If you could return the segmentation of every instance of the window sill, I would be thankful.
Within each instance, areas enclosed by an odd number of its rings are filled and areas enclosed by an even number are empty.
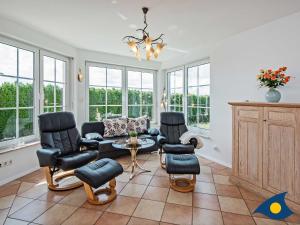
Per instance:
[[[34,141],[28,142],[28,143],[13,145],[8,147],[0,148],[0,155],[6,153],[13,151],[19,150],[24,148],[33,146],[38,145],[40,145],[40,141],[36,140]]]

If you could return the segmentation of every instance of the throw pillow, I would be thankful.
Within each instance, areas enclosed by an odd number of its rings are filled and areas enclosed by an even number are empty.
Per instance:
[[[133,131],[135,131],[140,134],[145,132],[147,129],[147,117],[145,116],[137,118],[128,118],[128,124],[127,126],[128,132]]]
[[[108,137],[123,136],[128,134],[127,131],[127,118],[116,118],[112,119],[107,119],[103,120],[104,126],[105,126],[104,133],[104,137]]]

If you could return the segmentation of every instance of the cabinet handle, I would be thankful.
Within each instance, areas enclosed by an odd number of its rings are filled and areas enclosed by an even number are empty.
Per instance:
[[[262,121],[266,122],[268,120],[265,119]]]

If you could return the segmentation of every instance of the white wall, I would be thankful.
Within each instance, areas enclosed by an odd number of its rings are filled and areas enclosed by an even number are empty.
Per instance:
[[[231,165],[232,157],[232,127],[231,108],[228,104],[229,101],[243,101],[247,100],[254,101],[264,101],[264,95],[267,89],[258,89],[256,76],[261,68],[267,69],[270,68],[276,69],[283,65],[288,67],[287,73],[295,77],[287,86],[279,89],[282,94],[282,102],[300,102],[300,28],[300,13],[298,13],[272,22],[248,31],[236,35],[218,44],[207,56],[210,56],[211,66],[211,124],[210,139],[204,139],[206,145],[200,152],[205,156],[227,165]],[[197,52],[190,55],[192,60],[197,59]],[[203,58],[203,52],[198,52],[198,59]],[[165,62],[162,66],[170,64]]]

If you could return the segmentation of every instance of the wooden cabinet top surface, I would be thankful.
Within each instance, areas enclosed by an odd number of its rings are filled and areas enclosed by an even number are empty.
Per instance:
[[[277,107],[294,108],[300,108],[300,103],[276,103],[260,102],[229,102],[228,104],[232,105],[233,106],[249,106],[266,107]]]

